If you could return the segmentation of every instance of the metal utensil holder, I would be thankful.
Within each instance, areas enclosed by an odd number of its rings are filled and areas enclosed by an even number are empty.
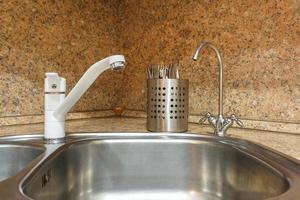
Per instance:
[[[188,95],[189,81],[181,79],[149,79],[147,83],[148,89],[148,99],[147,118],[147,130],[155,132],[184,132],[188,130]]]

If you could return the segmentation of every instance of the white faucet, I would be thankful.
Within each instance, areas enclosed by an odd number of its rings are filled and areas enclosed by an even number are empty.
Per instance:
[[[101,73],[110,68],[115,71],[125,68],[125,59],[123,55],[114,55],[103,59],[103,60],[97,62],[90,67],[81,78],[75,86],[70,92],[65,99],[66,84],[66,80],[58,75],[57,73],[46,73],[45,84],[45,105],[44,138],[50,140],[63,139],[65,136],[65,119],[66,115],[69,111],[85,92],[88,89]]]

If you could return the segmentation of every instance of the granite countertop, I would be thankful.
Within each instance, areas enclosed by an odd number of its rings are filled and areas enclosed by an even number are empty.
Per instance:
[[[94,118],[90,119],[70,120],[66,122],[66,132],[70,133],[79,132],[147,132],[146,127],[146,118],[120,117],[108,117],[106,118]],[[254,130],[248,129],[232,128],[228,130],[229,136],[234,138],[245,139],[256,143],[261,144],[295,158],[300,160],[300,135],[276,132]],[[43,133],[43,126],[42,122],[37,124],[18,125],[10,126],[3,126],[0,130],[0,134],[5,135],[15,135],[26,134]],[[199,134],[212,134],[212,128],[206,125],[200,125],[193,123],[189,123],[189,132]]]

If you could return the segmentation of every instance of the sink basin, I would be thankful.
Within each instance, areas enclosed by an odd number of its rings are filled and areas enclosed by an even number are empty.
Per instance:
[[[41,154],[44,150],[40,148],[32,146],[23,145],[9,144],[0,144],[0,182],[5,180],[15,175],[24,168],[32,161]]]
[[[300,162],[294,159],[268,148],[243,140],[231,138],[223,138],[206,135],[185,134],[133,133],[80,133],[76,134],[69,134],[66,139],[60,143],[50,144],[43,140],[43,135],[28,135],[0,137],[0,200],[7,200],[124,200],[253,200],[298,200],[300,195]]]
[[[61,146],[28,176],[21,185],[23,194],[31,199],[42,200],[115,200],[121,199],[136,200],[233,200],[260,200],[264,199],[275,200],[296,200],[300,179],[299,163],[294,162],[273,152],[252,143],[230,139],[180,134],[158,135],[127,135],[121,136],[104,136],[97,139],[80,139]]]

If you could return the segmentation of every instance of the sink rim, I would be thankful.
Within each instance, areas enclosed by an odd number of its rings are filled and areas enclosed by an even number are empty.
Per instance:
[[[47,145],[42,139],[44,135],[22,135],[21,137],[15,136],[10,136],[0,137],[0,146],[3,138],[6,142],[11,141],[16,144],[19,140],[23,144],[31,146],[36,146],[43,147],[46,149],[45,153],[38,163],[33,166],[26,174],[24,174],[21,180],[17,185],[18,189],[15,188],[14,193],[18,193],[20,199],[31,199],[27,197],[23,190],[26,185],[26,183],[33,174],[37,172],[39,167],[40,167],[49,160],[57,155],[67,147],[74,144],[84,141],[115,139],[175,139],[204,140],[217,142],[236,147],[240,150],[244,150],[257,159],[261,160],[273,169],[283,175],[283,176],[289,184],[288,190],[278,196],[267,199],[270,200],[280,200],[284,199],[289,200],[295,200],[295,195],[300,195],[300,192],[296,189],[300,187],[300,162],[296,159],[270,148],[260,144],[245,140],[236,138],[228,137],[225,138],[212,135],[188,133],[165,133],[133,132],[113,132],[97,133],[90,132],[88,133],[76,133],[68,134],[64,143]],[[35,140],[34,142],[25,140],[26,138]]]

